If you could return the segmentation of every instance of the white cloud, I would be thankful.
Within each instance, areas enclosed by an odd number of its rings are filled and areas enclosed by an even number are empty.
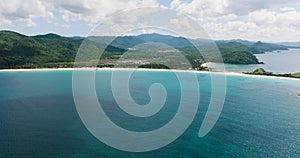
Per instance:
[[[229,4],[228,0],[202,0],[200,1],[194,0],[191,2],[190,3],[182,2],[178,0],[174,0],[170,5],[170,8],[178,11],[186,13],[196,18],[204,18],[221,17],[226,15],[229,14],[227,8]]]
[[[62,18],[65,22],[69,22],[69,15],[65,14],[63,16],[62,14]]]
[[[273,11],[263,10],[259,10],[261,11],[255,11],[250,13],[248,17],[249,19],[249,21],[254,22],[259,25],[272,25],[274,22],[276,18],[276,13]]]
[[[38,27],[36,18],[41,18],[45,20],[51,25],[62,28],[70,28],[72,22],[76,22],[80,21],[89,26],[95,26],[98,22],[112,25],[132,22],[132,27],[139,22],[146,26],[146,20],[138,21],[141,17],[147,17],[146,14],[156,14],[146,10],[139,12],[134,12],[137,14],[119,14],[124,10],[128,10],[146,6],[154,6],[162,8],[167,8],[182,12],[188,15],[203,26],[214,38],[237,38],[269,40],[295,40],[300,41],[300,10],[300,0],[294,0],[285,1],[279,0],[193,0],[189,1],[179,0],[173,0],[168,7],[161,5],[155,0],[74,0],[70,1],[64,0],[1,0],[0,7],[0,26],[25,27]],[[181,20],[170,18],[166,19],[175,26],[182,28],[187,28],[191,25],[184,19]]]
[[[216,18],[228,15],[228,14],[232,14],[240,16],[246,16],[251,12],[264,9],[273,9],[277,7],[281,7],[284,11],[286,11],[294,8],[289,7],[286,7],[282,8],[282,6],[289,5],[296,5],[300,6],[300,1],[298,0],[288,0],[290,1],[274,0],[270,1],[266,0],[192,0],[191,2],[187,2],[179,0],[175,0],[170,4],[170,8],[173,9],[181,11],[193,16],[200,17],[198,16],[208,17],[212,17]]]
[[[290,11],[282,13],[277,13],[274,11],[264,9],[262,10],[256,11],[249,13],[248,18],[243,21],[229,21],[222,23],[208,23],[204,25],[205,29],[208,30],[213,37],[217,39],[227,39],[238,38],[254,40],[273,41],[298,41],[300,40],[299,36],[300,32],[299,27],[300,29],[300,12],[294,11]]]
[[[19,21],[23,21],[27,27],[35,27],[38,25],[34,22],[32,21],[34,20],[28,19],[23,19]]]
[[[0,21],[2,24],[12,24],[16,22],[23,22],[26,26],[31,27],[37,26],[33,20],[34,18],[38,17],[42,17],[46,19],[50,19],[54,18],[53,14],[47,10],[46,6],[39,0],[28,0],[25,2],[21,0],[3,0],[0,4],[0,16],[2,20]]]
[[[216,39],[232,39],[240,37],[247,39],[251,38],[251,40],[257,31],[253,31],[259,28],[257,26],[255,23],[249,22],[237,21],[233,21],[224,24],[222,23],[209,23],[204,25],[203,27]]]
[[[299,28],[300,26],[300,12],[294,11],[290,11],[282,13],[277,13],[273,11],[263,10],[259,10],[261,11],[256,11],[249,14],[249,21],[255,22],[256,24],[268,27],[278,27],[283,28],[281,27],[290,28]]]
[[[265,0],[230,0],[228,8],[232,14],[233,13],[234,13],[238,15],[247,15],[251,12],[258,10],[267,9],[274,9],[277,7],[281,7],[287,5],[293,4],[294,5],[300,5],[300,1],[298,0],[290,0],[286,1],[280,0],[271,0],[273,1]]]
[[[292,40],[299,41],[300,27],[300,12],[296,11],[295,7],[300,7],[300,0],[294,0],[287,1],[277,0],[270,1],[254,0],[213,0],[215,1],[207,0],[193,0],[190,2],[186,2],[179,0],[175,0],[171,3],[170,8],[183,12],[189,15],[199,22],[209,33],[213,37],[217,39],[243,38],[245,39],[256,40],[258,39],[270,41],[271,40],[275,41]],[[292,5],[293,7],[288,7]]]
[[[17,23],[15,22],[19,21],[26,22],[25,26],[33,26],[33,19],[38,17],[42,17],[48,20],[54,18],[53,12],[58,12],[62,14],[62,16],[56,18],[62,18],[65,22],[74,21],[85,21],[89,24],[94,24],[100,21],[105,21],[107,16],[112,15],[124,10],[134,9],[139,7],[146,6],[158,6],[157,0],[149,0],[145,1],[141,0],[86,0],[59,1],[47,0],[25,0],[27,1],[19,0],[1,0],[0,7],[0,17],[4,17],[0,21],[0,25]]]
[[[146,6],[158,6],[158,3],[154,0],[149,0],[144,2],[141,0],[108,0],[110,1],[104,0],[75,0],[71,1],[60,1],[55,3],[51,3],[51,7],[60,12],[63,14],[62,18],[66,21],[68,21],[70,17],[74,22],[75,21],[80,20],[88,22],[93,24],[107,20],[106,17],[117,13],[124,10],[134,9],[139,7]]]
[[[295,8],[289,7],[284,7],[279,9],[284,12],[288,11],[292,11],[296,9]]]
[[[72,25],[65,24],[61,26],[64,28],[70,28],[71,26]]]
[[[11,25],[12,23],[13,22],[7,19],[2,15],[0,13],[0,26],[5,25]]]

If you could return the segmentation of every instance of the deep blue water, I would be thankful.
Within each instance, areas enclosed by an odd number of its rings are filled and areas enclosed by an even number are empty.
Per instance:
[[[172,143],[161,149],[143,153],[134,153],[121,151],[110,147],[97,140],[85,127],[81,121],[75,107],[72,92],[72,71],[47,71],[43,72],[0,72],[0,157],[61,157],[65,158],[84,157],[300,157],[300,98],[298,94],[300,90],[300,80],[293,80],[236,76],[227,76],[227,90],[225,104],[219,120],[209,134],[202,138],[198,138],[198,132],[211,96],[210,74],[197,74],[201,94],[200,103],[196,117],[186,132]],[[147,119],[135,118],[126,114],[117,107],[111,95],[110,84],[110,77],[111,71],[98,71],[96,77],[96,89],[99,99],[108,115],[119,126],[135,131],[144,131],[151,130],[161,127],[172,118],[177,109],[180,98],[180,85],[172,72],[149,72],[139,71],[133,74],[130,84],[130,91],[133,98],[138,104],[146,104],[150,99],[148,92],[149,86],[153,83],[160,82],[166,87],[168,94],[165,107],[156,115]],[[187,76],[183,82],[191,82]]]

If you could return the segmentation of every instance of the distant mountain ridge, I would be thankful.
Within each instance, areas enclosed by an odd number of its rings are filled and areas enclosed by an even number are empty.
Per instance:
[[[182,37],[176,37],[169,35],[163,35],[155,33],[151,33],[153,34],[143,34],[135,36],[124,36],[116,37],[114,41],[110,44],[118,47],[127,48],[133,47],[136,45],[145,43],[150,42],[154,42],[161,43],[177,48],[193,47],[194,45],[192,44],[200,45],[204,45],[207,43],[211,43],[212,41],[213,40],[205,39],[190,39]],[[274,51],[279,50],[288,50],[289,46],[282,45],[269,43],[264,43],[260,41],[256,42],[238,39],[233,39],[235,40],[219,40],[215,41],[217,45],[227,44],[234,43],[239,43],[247,47],[250,47],[246,50],[251,52],[254,54],[262,54],[262,53]],[[100,36],[96,37],[99,38],[103,38]]]
[[[169,35],[163,35],[155,33],[151,34],[143,34],[135,36],[121,36],[117,37],[111,36],[93,36],[85,38],[81,37],[66,37],[51,33],[43,35],[29,36],[10,31],[0,31],[0,68],[21,68],[44,67],[72,67],[76,54],[82,42],[85,41],[98,48],[102,48],[106,46],[105,51],[102,56],[109,62],[116,60],[125,52],[138,45],[151,42],[165,44],[181,51],[195,67],[199,67],[201,63],[210,61],[217,62],[222,62],[216,60],[215,57],[208,52],[208,61],[204,61],[193,44],[198,46],[205,47],[209,50],[211,40],[203,39],[189,39],[182,37],[177,37]],[[288,47],[281,45],[259,42],[253,43],[249,41],[241,40],[233,40],[229,41],[216,41],[216,43],[219,48],[225,63],[240,64],[257,64],[258,61],[253,54],[258,53],[263,53],[267,51],[282,50],[288,49]],[[152,50],[155,51],[161,49],[158,47]]]
[[[284,45],[290,47],[296,47],[300,48],[300,41],[298,42],[286,42],[278,43],[276,44]]]
[[[231,40],[218,40],[215,42],[219,43],[223,43],[236,42],[249,46],[254,44],[256,42],[246,40],[238,39],[233,39]]]
[[[31,36],[34,38],[44,38],[53,39],[58,38],[62,38],[62,36],[52,33],[47,33],[49,34],[41,35]]]
[[[176,37],[169,35],[163,35],[155,33],[151,34],[143,34],[136,36],[137,38],[141,39],[146,42],[152,42],[163,43],[172,46],[176,48],[181,48],[191,46],[193,46],[189,39],[182,37]]]

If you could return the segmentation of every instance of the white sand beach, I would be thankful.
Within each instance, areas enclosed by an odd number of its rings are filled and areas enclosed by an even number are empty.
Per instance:
[[[300,79],[295,78],[283,77],[272,76],[256,75],[247,74],[235,72],[230,72],[224,71],[226,72],[210,71],[204,71],[186,70],[167,69],[155,69],[137,68],[95,68],[86,67],[82,68],[47,68],[29,69],[0,69],[0,72],[23,72],[42,71],[65,71],[84,70],[100,71],[111,70],[125,70],[144,71],[165,71],[170,72],[168,71],[179,72],[190,72],[202,74],[214,74],[228,76],[242,76],[249,77],[264,78],[281,79],[296,80],[300,81]]]

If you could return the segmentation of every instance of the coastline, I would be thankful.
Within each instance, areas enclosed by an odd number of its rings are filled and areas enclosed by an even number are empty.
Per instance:
[[[218,71],[204,71],[186,70],[166,69],[157,69],[137,68],[91,68],[85,67],[87,68],[49,68],[29,69],[0,69],[0,73],[3,72],[25,72],[52,71],[66,71],[83,70],[87,70],[98,71],[105,70],[126,70],[143,71],[147,71],[166,72],[171,72],[169,71],[178,72],[191,72],[201,74],[213,74],[229,76],[239,76],[248,77],[263,78],[278,79],[295,80],[300,81],[300,79],[296,78],[285,77],[273,76],[256,75],[240,73],[238,72],[232,72],[224,71],[226,72]]]

